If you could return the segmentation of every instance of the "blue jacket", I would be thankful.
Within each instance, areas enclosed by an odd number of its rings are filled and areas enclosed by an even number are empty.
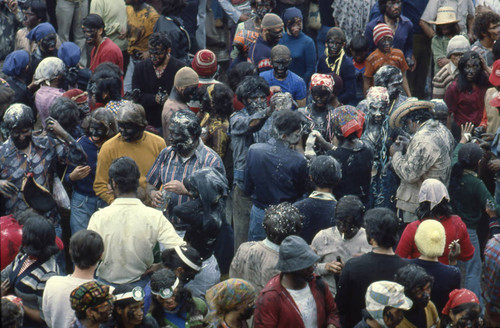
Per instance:
[[[406,59],[413,55],[413,23],[405,16],[401,15],[398,24],[396,31],[394,36],[393,47],[401,50],[404,54]],[[376,46],[373,41],[373,30],[375,26],[379,23],[385,23],[383,14],[374,19],[369,22],[366,26],[365,31],[365,36],[369,44],[369,51],[371,52],[375,50]]]

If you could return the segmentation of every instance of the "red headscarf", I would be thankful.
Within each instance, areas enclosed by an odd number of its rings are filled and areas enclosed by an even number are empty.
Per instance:
[[[442,314],[449,315],[449,311],[454,308],[463,304],[468,303],[473,303],[480,304],[479,300],[475,293],[467,289],[456,289],[449,293],[449,299],[442,311]]]

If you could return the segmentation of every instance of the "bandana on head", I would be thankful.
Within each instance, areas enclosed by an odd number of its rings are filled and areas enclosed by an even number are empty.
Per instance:
[[[470,303],[474,303],[479,304],[479,300],[475,293],[467,289],[456,289],[449,293],[449,299],[442,311],[442,314],[449,315],[450,310],[459,306],[463,304]]]
[[[334,110],[332,114],[333,126],[342,132],[343,137],[347,137],[353,133],[357,134],[358,138],[360,138],[363,130],[363,125],[365,120],[363,112],[358,111],[355,107],[348,105],[338,107]]]
[[[39,24],[28,33],[26,37],[27,38],[32,41],[36,41],[37,42],[44,38],[46,36],[52,33],[56,33],[55,29],[54,28],[50,23],[45,22]]]
[[[437,205],[444,199],[450,200],[450,197],[446,187],[442,182],[436,179],[426,179],[422,184],[419,194],[419,203],[426,201],[431,202],[431,211]]]
[[[28,52],[24,50],[18,50],[8,54],[4,62],[2,70],[6,75],[11,76],[19,76],[24,68],[29,64],[30,60],[30,56]]]
[[[236,279],[232,278],[219,283],[209,289],[206,294],[206,299],[209,306],[216,313],[212,313],[212,316],[220,317],[222,320],[225,313],[243,308],[254,301],[257,295],[254,287],[247,281],[240,279]]]
[[[332,93],[335,84],[334,80],[332,76],[327,74],[322,74],[316,73],[311,76],[310,89],[315,86],[319,86],[323,85],[329,89]]]
[[[62,60],[56,57],[47,57],[41,61],[36,70],[34,76],[34,83],[36,84],[45,83],[46,85],[50,85],[50,81],[54,79],[58,76],[63,74],[65,70],[65,66]]]

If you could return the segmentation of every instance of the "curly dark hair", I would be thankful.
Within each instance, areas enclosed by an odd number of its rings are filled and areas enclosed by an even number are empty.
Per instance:
[[[368,240],[374,239],[379,246],[387,248],[395,246],[398,239],[398,230],[399,226],[397,217],[393,211],[387,208],[375,208],[367,211],[364,216],[364,223],[366,231],[367,239]]]
[[[42,261],[47,261],[52,256],[56,254],[59,250],[59,249],[55,242],[56,236],[55,230],[52,224],[45,218],[39,215],[35,215],[26,220],[22,230],[22,248],[23,252]]]
[[[259,76],[256,67],[252,63],[246,62],[240,62],[233,67],[229,72],[227,82],[232,91],[235,92],[238,86],[246,76]]]
[[[403,267],[399,268],[394,277],[394,281],[402,285],[404,288],[406,296],[410,297],[411,291],[415,288],[419,288],[423,287],[429,283],[432,285],[434,281],[434,277],[426,272],[425,269],[415,264],[410,264]]]
[[[110,100],[118,101],[122,99],[121,91],[122,89],[122,82],[121,77],[117,75],[115,71],[102,69],[98,71],[94,72],[89,83],[89,93],[95,95],[97,101],[99,102],[112,101]],[[107,92],[109,96],[109,99],[103,99],[102,97],[105,92]]]
[[[160,46],[164,48],[162,49],[170,49],[172,46],[171,42],[166,33],[162,32],[157,32],[152,34],[149,38],[148,45],[153,48],[159,47]]]
[[[490,24],[495,24],[500,23],[500,15],[492,11],[488,11],[486,12],[475,16],[473,27],[473,32],[476,37],[480,40],[484,39],[486,33],[487,35]]]
[[[265,215],[262,223],[268,239],[272,242],[278,245],[289,235],[297,235],[301,232],[302,226],[302,221],[304,217],[296,207],[286,201],[277,205],[270,205],[265,211]]]
[[[473,85],[467,80],[465,70],[468,61],[474,59],[481,61],[481,57],[477,52],[473,51],[465,52],[458,62],[458,71],[459,71],[457,79],[457,85],[460,92],[472,91]],[[480,73],[478,74],[478,78],[475,84],[479,87],[488,87],[489,85],[488,77],[486,73],[481,66]]]
[[[222,119],[226,119],[232,114],[233,110],[233,91],[229,87],[222,83],[218,83],[207,87],[202,98],[202,105],[201,107],[202,111],[209,113],[212,116],[219,117]]]
[[[245,104],[246,100],[252,96],[258,91],[260,91],[264,93],[266,97],[270,95],[270,90],[268,82],[263,78],[259,76],[246,76],[243,80],[238,86],[236,90],[236,94],[239,101]]]
[[[77,104],[72,100],[68,98],[64,97],[58,97],[52,104],[49,109],[49,115],[59,122],[59,123],[66,131],[72,135],[77,126],[81,123],[81,119],[83,114]]]
[[[115,182],[120,193],[125,193],[136,192],[139,185],[140,172],[138,167],[134,160],[129,157],[124,156],[113,160],[109,168],[109,179]]]

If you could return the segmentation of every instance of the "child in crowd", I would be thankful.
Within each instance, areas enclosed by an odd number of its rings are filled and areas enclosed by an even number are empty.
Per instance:
[[[366,60],[369,54],[369,45],[367,40],[362,34],[358,34],[350,41],[349,46],[349,51],[352,58],[352,62],[355,69],[356,91],[356,103],[358,103],[364,99],[363,88],[363,77],[365,70],[366,64]]]

